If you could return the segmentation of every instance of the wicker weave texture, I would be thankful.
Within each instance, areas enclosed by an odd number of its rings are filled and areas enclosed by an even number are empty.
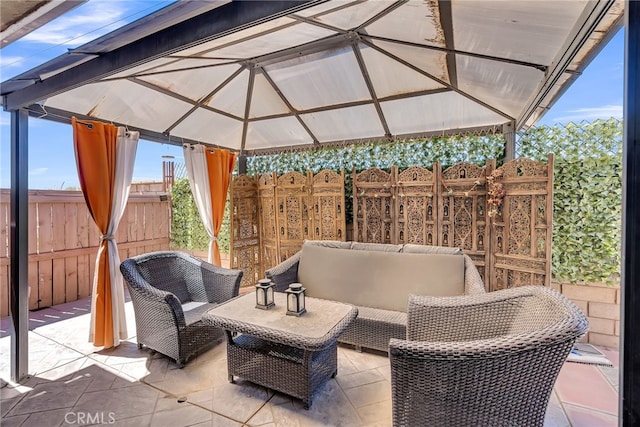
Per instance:
[[[302,400],[306,407],[310,407],[314,393],[330,378],[337,374],[337,345],[335,341],[323,350],[312,352],[281,344],[275,343],[246,335],[241,335],[235,338],[227,338],[227,349],[228,371],[230,376],[238,376],[271,389],[279,391]]]
[[[183,253],[172,251],[161,251],[136,256],[123,261],[120,268],[130,293],[135,313],[137,341],[139,345],[144,345],[175,360],[181,368],[187,360],[222,337],[224,333],[221,329],[205,324],[201,321],[199,316],[185,316],[182,305],[189,302],[200,302],[212,307],[238,295],[242,271],[217,267]]]
[[[389,347],[391,369],[393,426],[542,426],[550,394],[560,369],[575,341],[588,330],[588,321],[579,308],[560,294],[548,288],[535,285],[473,296],[453,297],[410,297],[408,313],[407,340],[391,339]]]
[[[303,326],[295,333],[285,332],[276,322],[270,321],[268,326],[259,322],[253,323],[247,320],[236,320],[220,314],[220,310],[214,310],[202,316],[205,323],[220,327],[227,331],[227,354],[229,379],[233,382],[233,376],[238,376],[247,380],[301,399],[307,408],[311,405],[313,396],[320,386],[337,373],[337,339],[358,314],[358,308],[339,303],[347,309],[329,323],[322,336],[310,336]],[[228,303],[238,305],[241,299],[249,296],[243,296]],[[327,304],[339,304],[329,301],[315,300]],[[282,299],[277,303],[282,304]]]
[[[387,352],[390,338],[404,339],[406,335],[406,313],[396,312],[367,307],[359,307],[360,311],[357,317],[339,338],[339,342],[343,343]],[[409,253],[460,253],[460,249],[431,246],[374,244],[366,244],[354,242],[307,241],[305,244],[344,248],[346,244],[352,243],[351,250],[369,250],[403,252],[406,246]],[[278,291],[284,291],[290,283],[298,282],[297,276],[300,257],[300,251],[294,255],[278,265],[266,271],[265,275],[274,282]],[[486,291],[481,277],[475,265],[470,257],[463,254],[464,260],[464,280],[465,294],[469,295],[482,294]],[[345,287],[349,278],[345,277]]]

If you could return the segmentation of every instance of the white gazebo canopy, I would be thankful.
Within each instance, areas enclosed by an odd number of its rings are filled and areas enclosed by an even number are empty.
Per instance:
[[[512,131],[534,124],[621,26],[624,3],[607,1],[352,1],[324,1],[262,2],[179,2],[5,82],[0,86],[5,109],[27,108],[32,116],[67,121],[72,115],[122,124],[141,131],[141,138],[170,143],[195,142],[228,148],[246,155],[311,146],[448,133],[500,131],[506,123]]]

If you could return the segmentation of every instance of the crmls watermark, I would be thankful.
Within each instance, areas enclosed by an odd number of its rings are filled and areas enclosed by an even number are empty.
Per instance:
[[[64,418],[66,423],[73,425],[75,424],[80,425],[95,425],[114,424],[116,420],[114,412],[67,412]]]

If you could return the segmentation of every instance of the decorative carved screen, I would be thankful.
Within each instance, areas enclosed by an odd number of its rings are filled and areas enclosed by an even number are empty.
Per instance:
[[[487,221],[486,190],[486,170],[491,171],[496,161],[488,161],[484,167],[465,162],[458,163],[441,172],[441,188],[439,188],[438,241],[440,246],[459,247],[472,258],[484,280],[486,276],[486,268],[489,263],[489,254],[487,250],[489,239],[489,231],[490,227]]]
[[[395,215],[397,219],[396,231],[397,235],[395,242],[402,244],[407,243],[427,245],[436,245],[438,240],[436,228],[436,221],[438,209],[436,194],[437,175],[425,168],[414,166],[400,172],[394,167],[391,174],[395,177],[397,192],[392,199],[395,203]]]
[[[277,229],[279,244],[278,259],[278,263],[284,261],[292,255],[299,251],[304,240],[310,238],[310,224],[309,210],[310,202],[309,198],[311,190],[308,181],[308,176],[297,172],[289,172],[278,178],[276,189],[276,207]]]
[[[375,243],[391,243],[396,240],[394,223],[395,209],[394,199],[395,195],[395,188],[392,188],[392,179],[393,175],[376,168],[370,168],[358,174],[353,170],[354,214],[354,236],[356,241]]]
[[[498,216],[490,218],[487,191],[487,177],[495,170],[495,161],[490,159],[484,167],[465,162],[458,163],[443,171],[440,165],[435,164],[433,172],[421,167],[412,167],[400,172],[394,166],[389,173],[376,168],[371,168],[354,175],[353,195],[354,205],[354,241],[375,243],[408,243],[460,247],[472,258],[484,280],[487,291],[528,284],[550,285],[550,279],[553,167],[553,158],[549,157],[548,165],[525,159],[514,160],[500,168],[505,176],[496,180],[506,188],[506,195]]]
[[[472,258],[482,276],[487,290],[494,290],[530,284],[550,285],[553,170],[553,157],[549,156],[548,164],[518,158],[495,170],[495,161],[489,160],[484,167],[465,162],[458,163],[443,171],[439,164],[434,164],[433,171],[417,166],[400,171],[394,166],[387,172],[374,167],[353,175],[354,241],[401,244],[408,243],[460,247]],[[242,176],[235,178],[232,188],[232,265],[245,271],[243,286],[264,276],[264,272],[297,252],[305,239],[324,240],[347,240],[344,207],[344,174],[323,169],[319,174],[291,172],[278,177],[275,173],[262,175],[255,179]],[[489,216],[495,208],[490,202],[491,181],[503,187],[505,194],[495,216]]]
[[[258,279],[264,277],[264,271],[276,265],[300,250],[304,239],[325,240],[345,240],[346,236],[344,201],[344,171],[337,173],[326,169],[315,175],[291,172],[278,177],[275,173],[264,174],[256,178],[240,175],[234,179],[231,191],[232,233],[230,246],[232,263],[232,267],[242,269],[244,273],[242,286],[255,284]],[[249,227],[249,221],[253,221],[253,227]],[[252,255],[254,264],[249,264]]]
[[[264,271],[278,264],[279,233],[276,215],[276,210],[275,183],[277,182],[276,173],[264,174],[258,177],[258,195],[259,219],[260,229],[259,227],[261,262],[259,272],[260,277],[264,277]]]
[[[260,255],[259,217],[258,213],[257,182],[245,175],[235,177],[230,192],[232,215],[231,213],[230,254],[231,268],[244,270],[241,286],[247,286],[255,284],[262,274],[259,270],[261,256]]]
[[[552,228],[553,170],[553,156],[549,155],[547,165],[527,159],[517,159],[506,163],[497,170],[503,171],[500,181],[504,187],[505,194],[502,204],[493,220],[492,235],[492,265],[491,290],[503,289],[526,285],[550,285],[550,271]]]
[[[311,205],[313,209],[312,218],[313,218],[312,235],[312,240],[339,240],[344,241],[346,236],[346,230],[344,206],[345,201],[344,182],[344,171],[342,170],[340,174],[329,170],[323,170],[311,177],[312,183],[312,201]]]

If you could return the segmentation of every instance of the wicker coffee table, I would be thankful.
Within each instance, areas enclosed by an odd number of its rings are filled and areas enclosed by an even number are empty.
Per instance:
[[[224,329],[227,336],[228,373],[230,382],[234,382],[234,375],[255,383],[300,399],[304,402],[306,409],[310,407],[313,394],[323,383],[337,374],[337,338],[357,315],[358,309],[351,305],[320,299],[306,298],[307,313],[299,317],[286,315],[286,296],[276,292],[275,299],[276,306],[269,310],[255,309],[255,295],[251,293],[228,301],[203,314],[203,322]]]

